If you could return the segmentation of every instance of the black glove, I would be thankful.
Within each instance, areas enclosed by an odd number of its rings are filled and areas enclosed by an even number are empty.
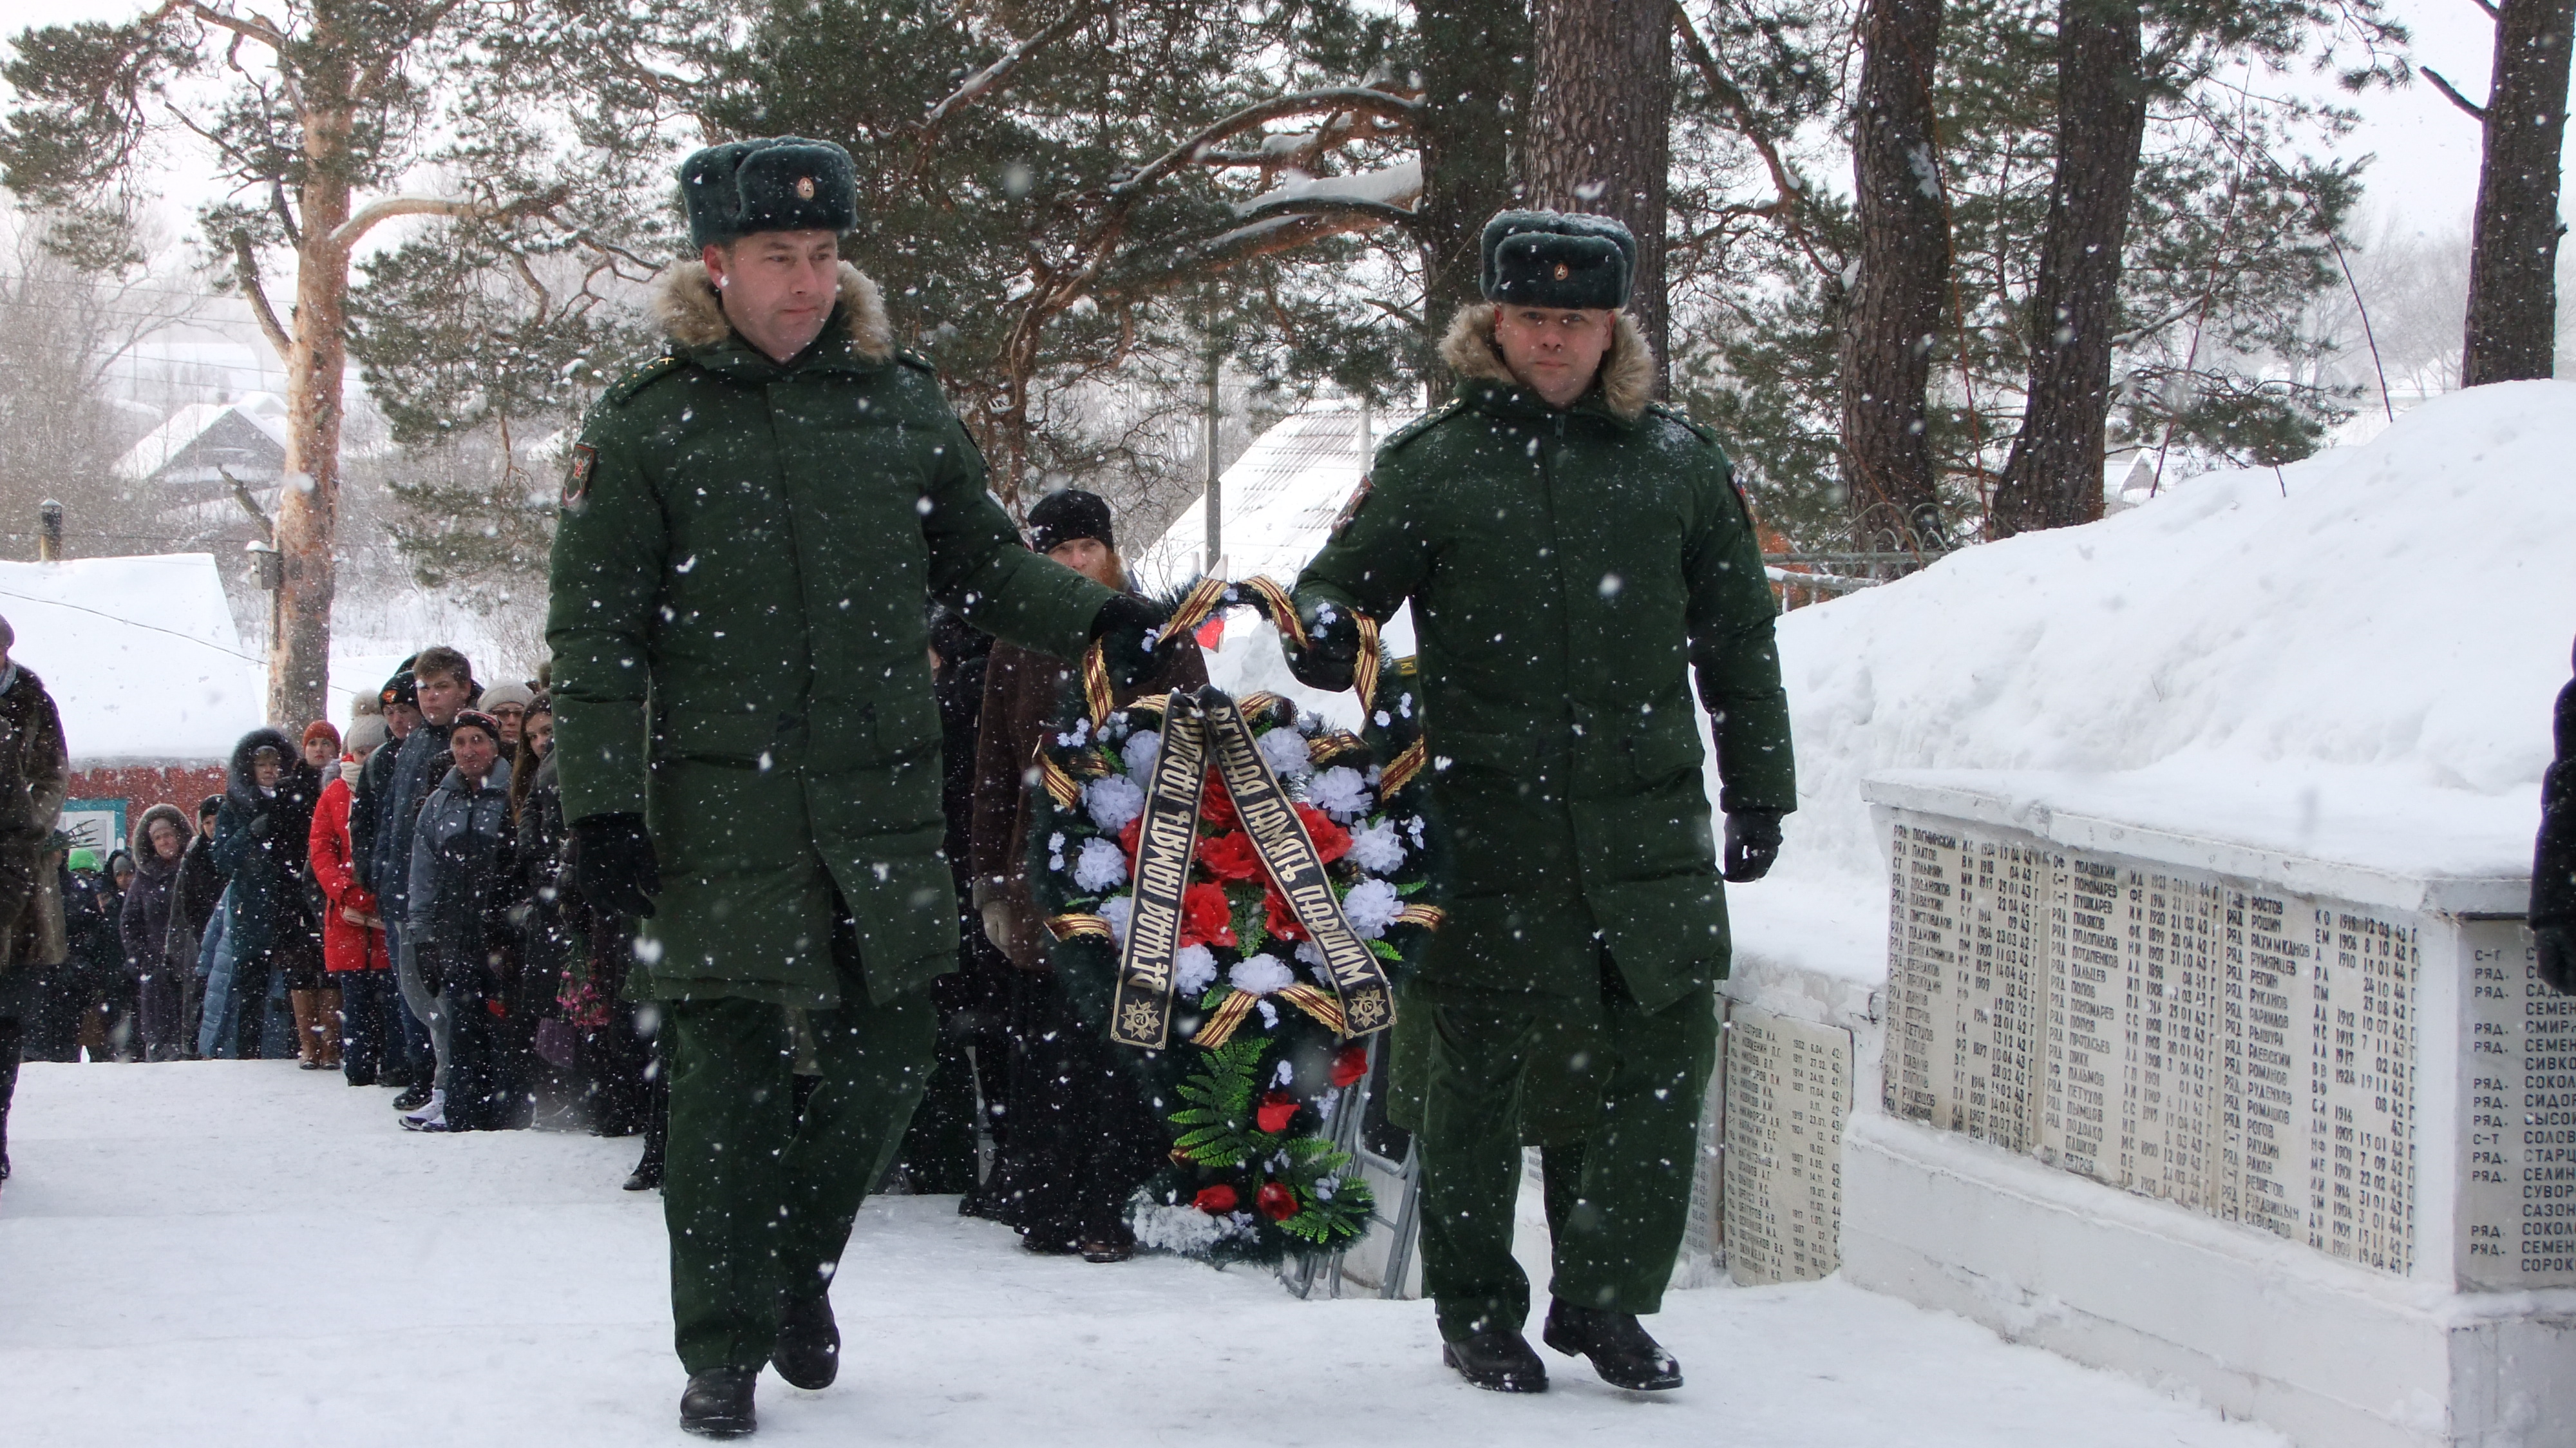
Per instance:
[[[588,816],[573,823],[575,882],[584,901],[599,915],[649,917],[655,914],[653,898],[661,888],[657,857],[641,815],[629,811]]]
[[[1143,687],[1161,668],[1158,631],[1169,614],[1130,594],[1119,593],[1101,606],[1092,623],[1093,639],[1102,646],[1103,659],[1114,687],[1123,694]]]
[[[253,839],[264,840],[268,838],[275,828],[270,814],[263,812],[254,817],[246,828]]]
[[[1358,615],[1347,607],[1327,599],[1314,599],[1299,605],[1299,620],[1309,640],[1303,650],[1282,641],[1292,675],[1306,686],[1336,693],[1353,687],[1363,646]]]
[[[1745,809],[1726,815],[1722,879],[1732,883],[1748,883],[1762,879],[1776,860],[1782,844],[1781,811]]]
[[[2535,927],[2538,974],[2543,982],[2561,994],[2576,995],[2576,928],[2559,923]]]

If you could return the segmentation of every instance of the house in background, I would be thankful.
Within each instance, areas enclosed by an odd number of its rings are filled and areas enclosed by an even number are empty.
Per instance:
[[[172,540],[174,549],[203,550],[213,555],[235,629],[246,638],[265,638],[269,600],[257,584],[245,548],[271,541],[267,521],[275,517],[284,481],[288,434],[286,402],[274,393],[256,391],[233,401],[183,405],[132,447],[116,465],[117,476],[151,504],[159,535]],[[244,497],[257,507],[258,517],[242,505]]]
[[[225,764],[237,739],[263,722],[265,667],[243,644],[225,600],[215,556],[203,552],[30,563],[0,561],[0,611],[16,634],[10,657],[38,674],[57,703],[74,772],[63,824],[115,848],[144,809],[169,802],[193,816],[196,802],[223,789]]]

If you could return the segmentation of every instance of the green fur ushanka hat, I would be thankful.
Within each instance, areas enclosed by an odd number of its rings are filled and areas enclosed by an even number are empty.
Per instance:
[[[1502,304],[1571,309],[1619,309],[1628,301],[1635,267],[1636,240],[1627,227],[1615,219],[1599,215],[1513,210],[1499,213],[1486,224],[1481,235],[1481,292],[1486,300]]]
[[[789,136],[734,142],[702,149],[689,156],[678,172],[694,247],[723,244],[754,232],[817,229],[845,234],[857,225],[855,164],[847,151],[837,144]]]

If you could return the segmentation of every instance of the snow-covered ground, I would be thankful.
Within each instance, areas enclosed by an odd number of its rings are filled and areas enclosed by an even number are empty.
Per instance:
[[[0,1442],[34,1445],[539,1444],[546,1448],[684,1441],[677,1430],[659,1198],[618,1191],[637,1143],[531,1132],[423,1138],[397,1131],[386,1093],[274,1061],[26,1067],[10,1132],[17,1175],[0,1192]],[[923,1444],[1410,1444],[1957,1445],[1961,1448],[2278,1448],[2277,1436],[1842,1283],[1676,1292],[1653,1326],[1683,1360],[1691,1386],[1647,1400],[1604,1389],[1583,1365],[1549,1355],[1558,1390],[1537,1400],[1482,1394],[1443,1371],[1427,1304],[1291,1299],[1266,1275],[1153,1258],[1113,1267],[1025,1256],[1007,1229],[954,1215],[954,1197],[872,1199],[833,1293],[847,1343],[840,1383],[814,1395],[762,1380],[763,1440]],[[1543,1253],[1543,1226],[1525,1205],[1523,1253]]]

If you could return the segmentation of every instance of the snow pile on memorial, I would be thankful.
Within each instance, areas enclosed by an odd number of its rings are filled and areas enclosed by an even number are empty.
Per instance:
[[[37,672],[57,702],[75,767],[117,763],[222,760],[242,734],[263,722],[264,667],[242,646],[211,555],[195,553],[72,560],[55,563],[0,563],[0,612],[16,632],[11,657]]]
[[[2554,694],[2568,679],[2576,603],[2576,384],[2539,381],[2487,386],[2431,400],[2370,441],[2282,468],[2205,474],[2104,522],[1965,549],[1912,578],[1785,616],[1779,632],[1798,749],[1801,800],[1775,880],[1730,893],[1746,947],[1854,974],[1882,970],[1884,866],[1860,784],[1877,771],[2004,770],[2015,802],[2349,861],[2459,875],[2527,871]]]

